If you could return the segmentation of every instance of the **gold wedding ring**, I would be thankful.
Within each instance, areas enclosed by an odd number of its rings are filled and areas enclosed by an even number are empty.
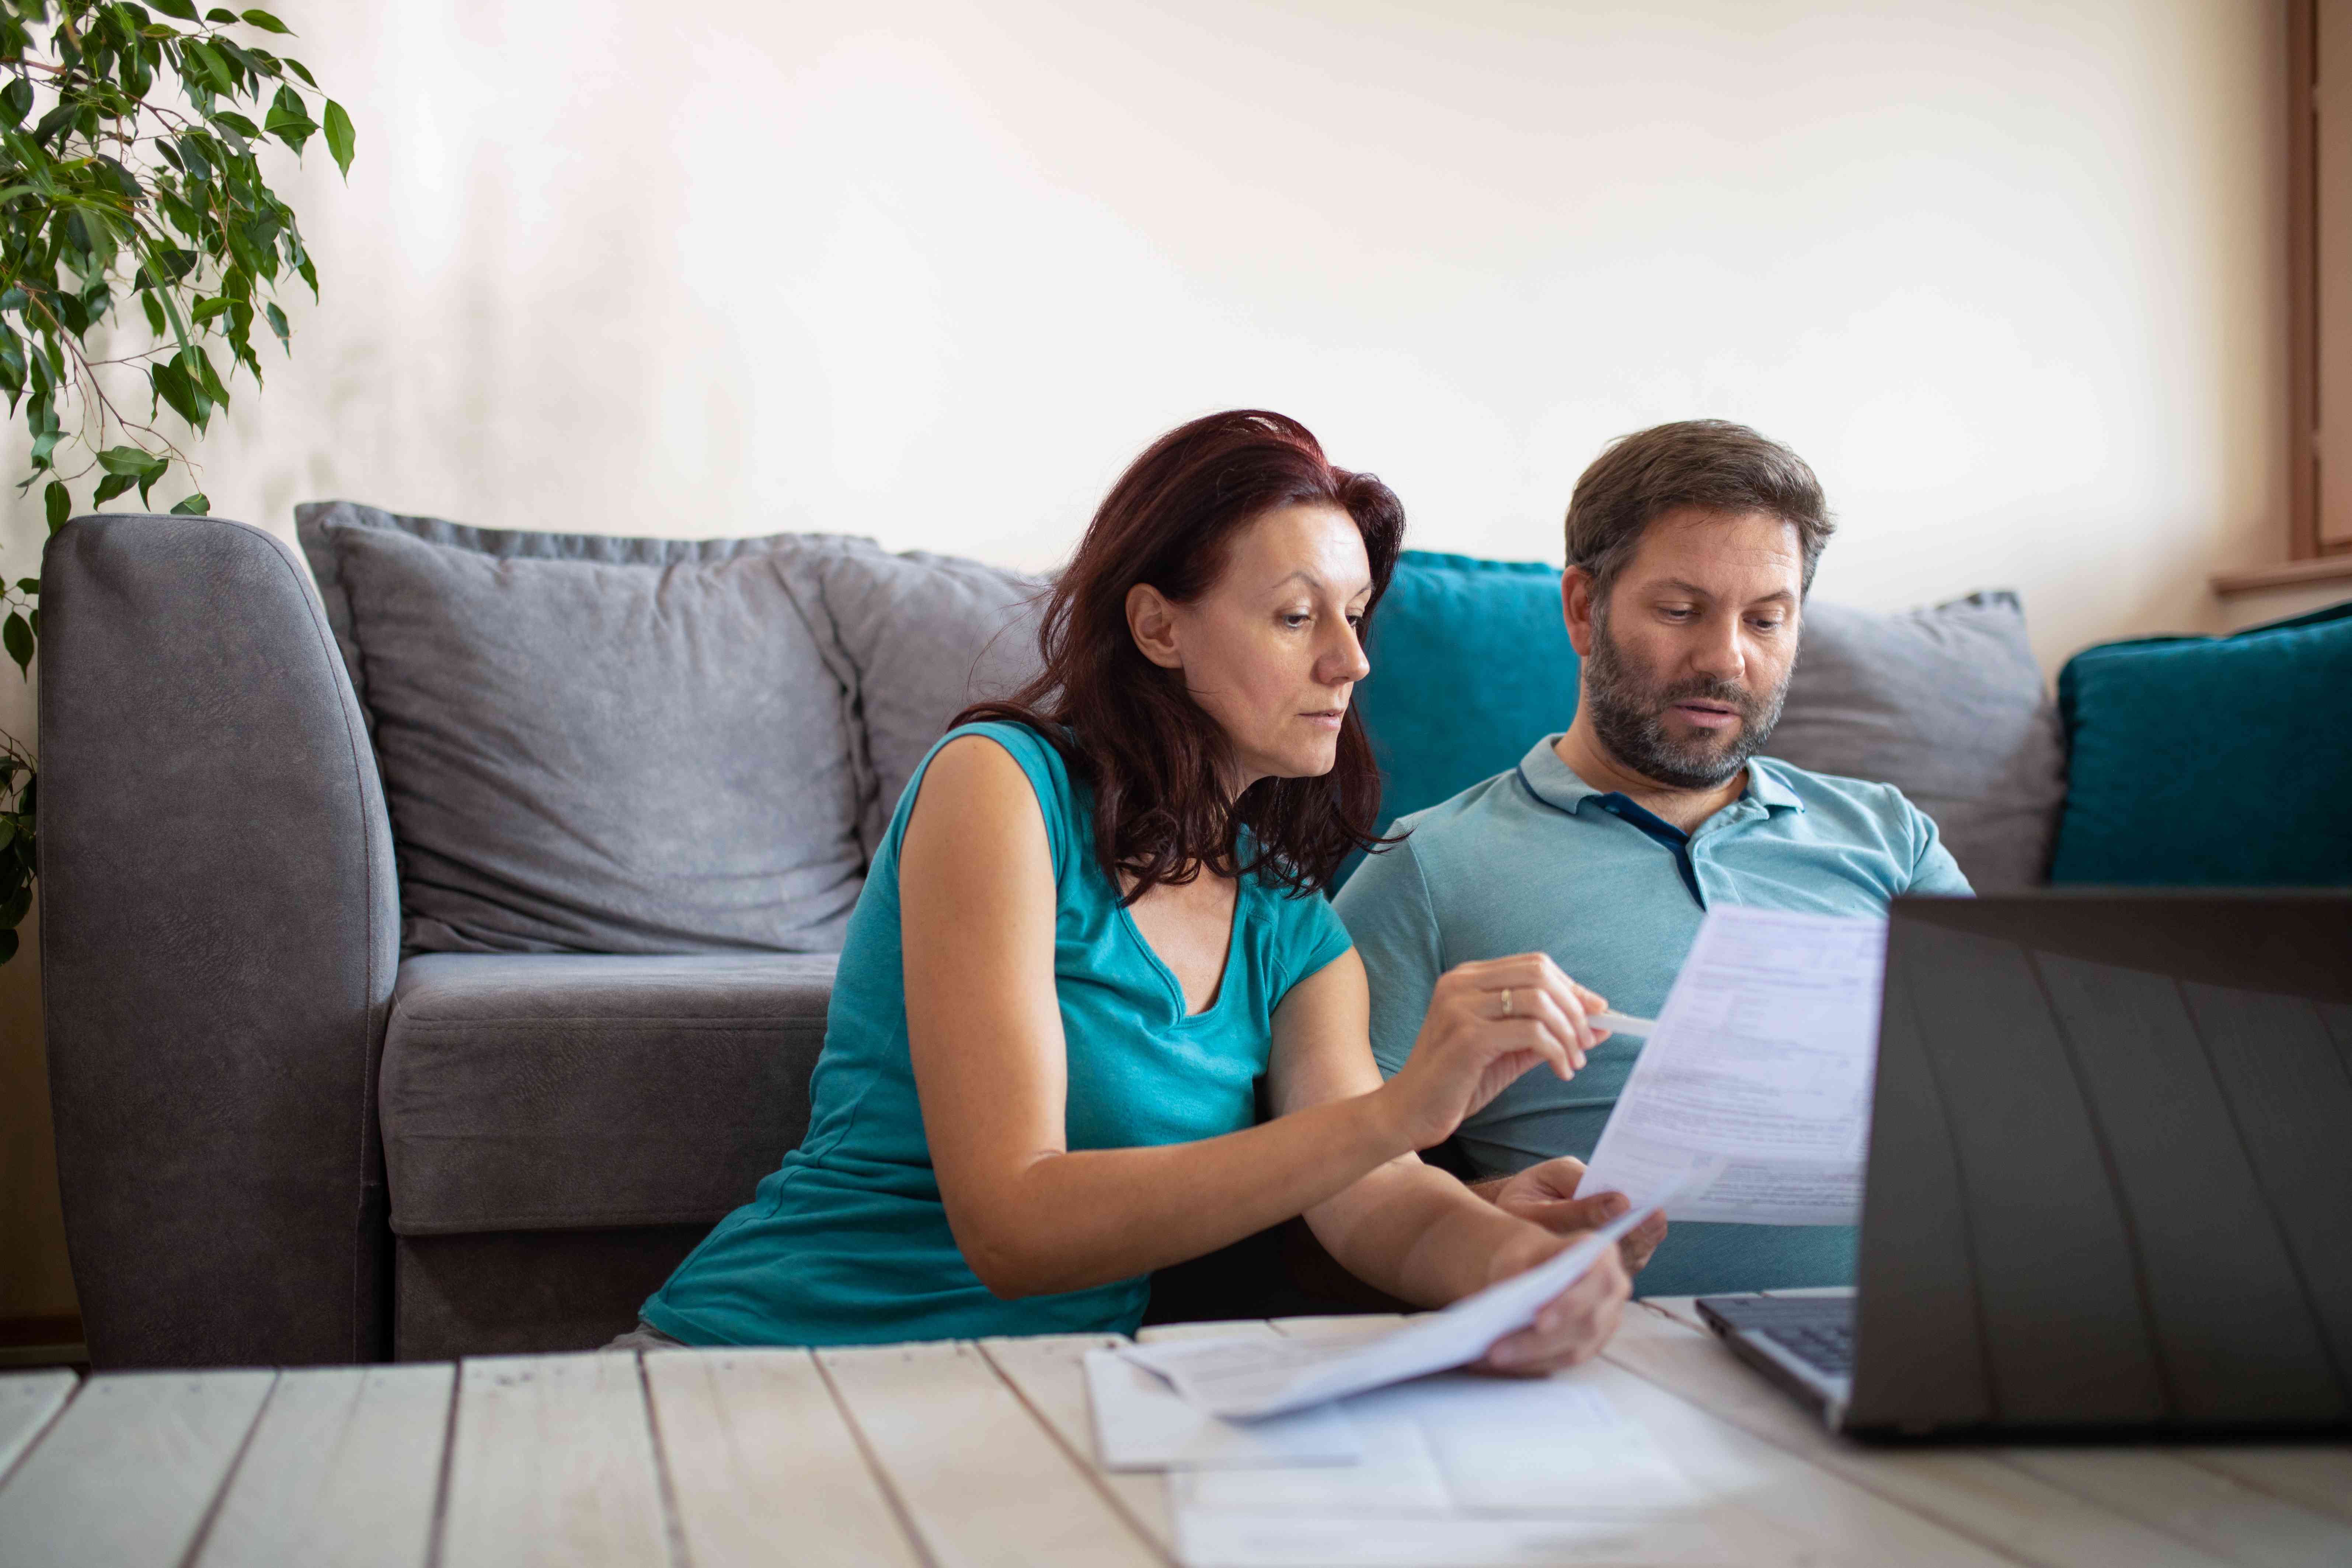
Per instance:
[[[1507,987],[1501,991],[1503,1010],[1502,1016],[1507,1018],[1513,1016],[1514,1010],[1512,993],[1511,989]]]

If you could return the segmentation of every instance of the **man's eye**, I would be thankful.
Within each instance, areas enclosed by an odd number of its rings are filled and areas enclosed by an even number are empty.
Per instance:
[[[1696,612],[1686,607],[1670,606],[1662,609],[1661,614],[1666,618],[1672,621],[1685,621],[1693,617]]]
[[[1777,632],[1785,624],[1780,619],[1758,619],[1751,623],[1759,632],[1768,633]]]

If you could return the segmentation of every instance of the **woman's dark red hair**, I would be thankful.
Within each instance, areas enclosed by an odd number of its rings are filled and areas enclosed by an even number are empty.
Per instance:
[[[1043,672],[1009,700],[967,709],[956,722],[1012,719],[1040,730],[1092,792],[1099,858],[1110,876],[1131,878],[1129,902],[1160,883],[1188,881],[1202,867],[1218,875],[1260,872],[1301,893],[1323,889],[1349,853],[1384,842],[1375,835],[1381,778],[1355,705],[1344,716],[1333,770],[1318,776],[1262,778],[1228,804],[1220,782],[1230,747],[1223,730],[1189,696],[1181,673],[1153,665],[1135,646],[1126,613],[1129,589],[1144,583],[1178,604],[1197,600],[1223,569],[1234,535],[1269,509],[1314,502],[1344,510],[1360,531],[1372,577],[1365,626],[1389,583],[1401,548],[1405,519],[1399,499],[1375,477],[1331,466],[1315,437],[1298,422],[1270,411],[1237,410],[1204,416],[1161,437],[1131,465],[1105,499],[1052,592],[1038,632]],[[1243,864],[1243,829],[1251,849]]]

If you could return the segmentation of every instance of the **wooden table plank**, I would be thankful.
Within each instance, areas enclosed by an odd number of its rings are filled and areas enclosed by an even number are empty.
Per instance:
[[[105,1374],[91,1377],[0,1488],[0,1563],[11,1568],[99,1563],[112,1568],[173,1568],[185,1559],[278,1374],[264,1370]]]
[[[2187,1461],[2252,1489],[2344,1521],[2352,1521],[2352,1446],[2251,1445],[2191,1447],[2176,1451]]]
[[[1759,1438],[2021,1562],[2053,1568],[2114,1563],[2118,1568],[2212,1568],[2226,1559],[2059,1488],[2003,1460],[1996,1451],[1961,1448],[1894,1449],[1869,1447],[1830,1433],[1814,1415],[1731,1355],[1711,1333],[1686,1321],[1687,1301],[1644,1303],[1654,1310],[1631,1311],[1603,1355]]]
[[[2225,1474],[2202,1468],[2170,1451],[2153,1447],[2017,1447],[2001,1450],[2002,1460],[2063,1489],[2232,1561],[2263,1568],[2340,1568],[2352,1563],[2352,1524],[2256,1489]]]
[[[64,1405],[73,1393],[79,1379],[71,1370],[59,1368],[0,1375],[0,1479],[5,1479],[13,1466]]]
[[[520,1568],[537,1564],[600,1568],[673,1563],[637,1357],[629,1353],[598,1352],[572,1355],[468,1359],[460,1370],[439,1563],[442,1568]]]
[[[1396,1313],[1303,1316],[1272,1320],[1272,1328],[1286,1337],[1338,1338],[1373,1337],[1402,1326],[1410,1320],[1404,1315]]]
[[[1101,1460],[1083,1363],[1088,1351],[1123,1344],[1121,1335],[1077,1335],[992,1338],[980,1342],[982,1352],[1069,1452],[1087,1466],[1096,1482],[1138,1530],[1165,1551],[1172,1552],[1174,1537],[1166,1484],[1159,1473],[1106,1470]]]
[[[202,1568],[299,1563],[322,1568],[423,1568],[432,1543],[456,1376],[449,1363],[291,1369],[280,1373],[229,1485],[198,1560]]]
[[[792,1563],[916,1566],[920,1559],[810,1352],[799,1349],[654,1352],[642,1358],[646,1381],[683,1542],[694,1568],[764,1568]]]
[[[937,1568],[982,1564],[1148,1565],[1161,1561],[1156,1550],[1107,1500],[970,1342],[940,1342],[875,1348],[835,1348],[818,1351],[818,1361],[882,1468],[887,1481]]]
[[[2013,1561],[1996,1550],[1758,1437],[1705,1406],[1605,1356],[1572,1375],[1589,1375],[1626,1420],[1639,1425],[1689,1475],[1707,1501],[1708,1521],[1736,1542],[1753,1543],[1756,1561],[1831,1561],[1867,1568],[1887,1563],[1947,1565],[1950,1568],[2014,1568]]]
[[[1275,1335],[1278,1331],[1263,1320],[1236,1320],[1233,1321],[1169,1323],[1140,1328],[1135,1336],[1138,1342],[1150,1343],[1171,1340],[1224,1337],[1264,1337]]]

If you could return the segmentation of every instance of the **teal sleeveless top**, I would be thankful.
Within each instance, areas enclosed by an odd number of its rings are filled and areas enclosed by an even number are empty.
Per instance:
[[[647,1322],[690,1345],[834,1344],[1063,1332],[1132,1332],[1148,1304],[1148,1275],[1070,1292],[1006,1301],[992,1295],[967,1266],[950,1233],[929,1152],[908,1053],[898,867],[905,827],[931,757],[927,755],[898,804],[849,924],[832,996],[825,1041],[813,1076],[808,1134],[744,1205],[725,1217],[641,1310]],[[1163,1145],[1243,1131],[1255,1121],[1254,1082],[1267,1068],[1273,1013],[1289,989],[1347,951],[1350,941],[1325,899],[1242,879],[1225,968],[1213,1005],[1188,1017],[1180,984],[1142,938],[1097,857],[1091,802],[1055,749],[1032,728],[992,721],[961,727],[941,740],[983,735],[1016,759],[1034,789],[1047,830],[1057,893],[1055,971],[1067,1056],[1066,1140],[1069,1150]]]

